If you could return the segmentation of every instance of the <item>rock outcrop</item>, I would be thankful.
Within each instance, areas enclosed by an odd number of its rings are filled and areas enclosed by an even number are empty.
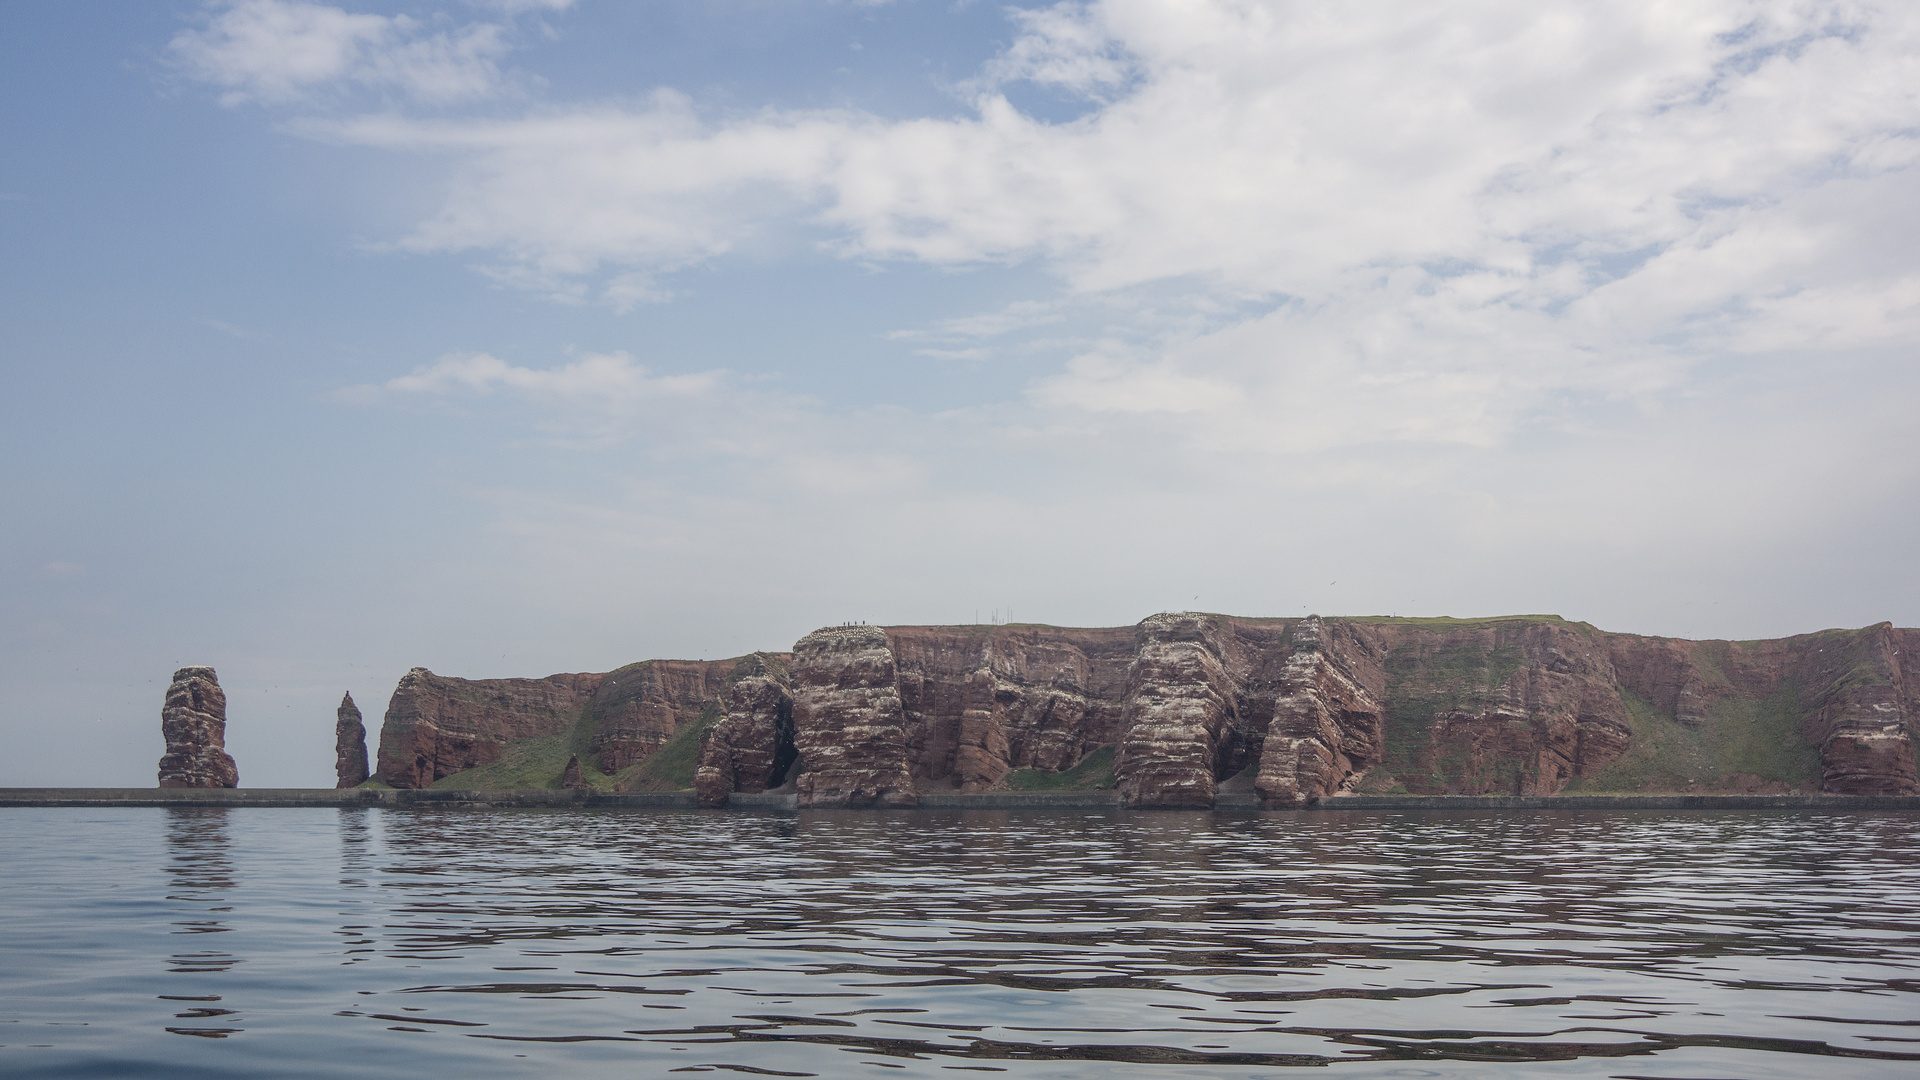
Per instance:
[[[1221,788],[1254,792],[1268,806],[1291,806],[1352,792],[1472,795],[1612,791],[1917,793],[1913,724],[1920,711],[1920,632],[1883,625],[1766,641],[1694,641],[1613,634],[1546,615],[1473,620],[1374,618],[1255,619],[1200,613],[1164,613],[1132,627],[1079,629],[1041,626],[831,627],[805,636],[790,654],[761,654],[724,661],[648,661],[609,674],[469,682],[417,670],[401,681],[381,735],[380,776],[396,786],[418,786],[492,759],[514,740],[566,733],[589,740],[606,773],[633,766],[696,725],[702,730],[697,769],[686,777],[705,805],[723,805],[731,794],[790,786],[806,806],[912,806],[924,792],[989,790],[1032,774],[1061,773],[1110,750],[1112,775],[1076,781],[1111,783],[1132,806],[1212,806]]]
[[[1121,699],[1136,636],[1133,628],[1085,629],[1027,626],[891,627],[884,631],[896,663],[896,673],[906,721],[908,764],[918,790],[982,791],[992,787],[1017,768],[1056,773],[1071,768],[1095,749],[1115,743],[1120,729]]]
[[[1920,680],[1906,675],[1909,650],[1920,643],[1920,632],[1898,630],[1885,623],[1855,633],[1833,632],[1808,637],[1805,647],[1796,650],[1790,676],[1807,711],[1800,731],[1820,749],[1823,790],[1844,794],[1913,793],[1917,786],[1913,730],[1916,690],[1920,690]]]
[[[803,806],[874,806],[907,807],[917,804],[917,794],[907,762],[905,718],[894,660],[885,632],[876,626],[848,626],[818,630],[802,638],[794,647],[792,673],[795,743],[802,769],[797,781],[798,802]]]
[[[1278,676],[1274,706],[1260,754],[1255,787],[1265,803],[1284,805],[1304,803],[1338,793],[1384,758],[1384,673],[1374,652],[1349,632],[1345,648],[1339,648],[1321,619],[1312,616],[1288,628],[1292,650]]]
[[[355,788],[370,777],[363,717],[349,693],[345,694],[337,711],[336,730],[336,788]]]
[[[162,713],[162,731],[167,747],[158,765],[158,786],[162,788],[237,788],[237,767],[224,748],[226,700],[213,667],[189,666],[176,671],[165,698]]]
[[[649,757],[687,725],[724,712],[730,687],[751,657],[713,662],[658,660],[629,665],[607,675],[589,701],[594,729],[590,748],[601,771],[611,775]]]
[[[582,768],[578,755],[573,753],[569,758],[562,772],[560,782],[562,788],[566,790],[579,790],[586,787]]]
[[[753,656],[714,661],[644,661],[606,673],[555,674],[542,679],[469,680],[442,676],[417,667],[401,679],[390,701],[381,730],[376,776],[393,787],[424,787],[459,772],[496,762],[508,745],[524,740],[585,732],[592,758],[602,772],[612,776],[646,759],[684,730],[724,715],[730,686],[755,662]]]
[[[424,668],[414,668],[402,677],[390,701],[381,732],[377,774],[384,783],[402,788],[425,787],[453,773],[497,761],[507,743],[571,731],[582,709],[607,676],[592,674],[560,674],[541,679],[464,680],[439,676]]]
[[[1213,806],[1222,752],[1238,726],[1237,688],[1222,656],[1221,630],[1217,620],[1204,615],[1181,613],[1151,616],[1138,625],[1139,641],[1129,672],[1122,719],[1123,735],[1114,761],[1117,786],[1130,806],[1209,808]]]
[[[695,787],[701,806],[724,806],[733,792],[759,793],[784,784],[798,755],[794,734],[793,700],[786,664],[756,654],[746,672],[730,687],[726,717],[703,731]]]

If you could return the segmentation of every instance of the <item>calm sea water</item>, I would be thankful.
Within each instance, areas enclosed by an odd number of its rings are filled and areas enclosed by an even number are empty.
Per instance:
[[[649,1076],[707,1072],[769,1076],[1267,1077],[1317,1067],[1348,1077],[1920,1077],[1920,816],[1906,814],[1581,812],[1288,814],[983,812],[801,813],[139,809],[0,809],[6,852],[0,893],[0,1074],[11,1076]]]

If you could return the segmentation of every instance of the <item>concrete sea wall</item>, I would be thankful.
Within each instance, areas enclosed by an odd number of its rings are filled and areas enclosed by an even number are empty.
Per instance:
[[[693,792],[609,794],[575,790],[310,789],[0,788],[0,806],[81,807],[152,806],[355,807],[472,809],[513,808],[648,809],[693,809],[699,805]],[[1578,795],[1570,796],[1351,796],[1323,799],[1288,812],[1411,810],[1734,810],[1779,809],[1855,811],[1866,810],[1920,810],[1920,796],[1775,795]],[[996,792],[921,795],[919,809],[1121,809],[1120,794],[1112,791]],[[797,806],[794,794],[771,792],[754,794],[734,793],[727,806],[733,809],[791,810]],[[1260,801],[1253,795],[1222,794],[1212,805],[1218,811],[1260,812]]]

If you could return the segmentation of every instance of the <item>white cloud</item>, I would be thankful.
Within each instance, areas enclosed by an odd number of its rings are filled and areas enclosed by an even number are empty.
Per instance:
[[[471,24],[448,32],[430,32],[415,18],[351,13],[336,7],[290,0],[239,0],[210,14],[201,28],[179,32],[168,45],[178,63],[191,77],[221,88],[223,104],[293,102],[326,87],[354,85],[396,89],[425,102],[452,102],[484,97],[496,92],[502,80],[496,61],[507,49],[503,27],[487,23]]]
[[[1010,83],[1028,82],[1057,88],[1088,97],[1105,98],[1128,81],[1136,72],[1130,54],[1082,4],[1062,3],[1051,8],[1036,10],[1009,9],[1008,16],[1021,31],[1009,48],[986,65],[980,78],[967,85],[973,90],[992,90]]]
[[[1148,413],[1181,413],[1228,408],[1242,396],[1233,385],[1186,374],[1170,363],[1143,363],[1106,353],[1095,352],[1076,356],[1067,363],[1065,373],[1037,383],[1032,396],[1043,404],[1064,405],[1095,412]]]
[[[774,110],[712,117],[672,90],[632,104],[550,109],[506,119],[424,120],[389,114],[305,125],[315,137],[448,158],[455,175],[440,210],[396,242],[402,250],[478,254],[495,278],[573,302],[652,303],[671,296],[663,275],[725,255],[765,230],[804,227],[848,258],[944,265],[1037,261],[1063,283],[1060,293],[901,334],[930,357],[981,359],[988,338],[1028,334],[1022,357],[1041,363],[1023,402],[1069,425],[1135,415],[1192,446],[1280,453],[1381,442],[1494,447],[1541,423],[1573,428],[1687,393],[1700,365],[1757,357],[1913,348],[1920,340],[1920,226],[1920,90],[1910,58],[1920,51],[1920,14],[1909,6],[1840,1],[1700,0],[1684,3],[1271,4],[1249,0],[1107,0],[1015,13],[1016,40],[980,72],[973,116],[892,121],[853,112]],[[1023,81],[1085,96],[1090,110],[1073,122],[1048,123],[1020,111],[1001,91]],[[1062,323],[1051,346],[1031,335]]]
[[[577,0],[475,0],[482,6],[494,8],[510,14],[517,14],[530,11],[563,11],[572,7]]]
[[[451,355],[381,384],[355,387],[342,392],[342,397],[359,402],[414,396],[484,395],[503,389],[535,399],[606,408],[618,408],[642,402],[695,397],[713,392],[724,380],[721,372],[707,372],[679,375],[655,375],[624,352],[604,354],[589,354],[576,361],[556,368],[540,369],[516,366],[488,354]]]

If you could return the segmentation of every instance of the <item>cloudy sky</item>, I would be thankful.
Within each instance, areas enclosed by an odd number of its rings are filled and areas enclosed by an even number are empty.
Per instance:
[[[0,784],[152,784],[162,690],[177,665],[214,664],[230,694],[229,742],[246,786],[330,785],[333,706],[350,689],[374,725],[407,667],[478,677],[606,669],[641,658],[736,656],[835,622],[1127,624],[1160,609],[1267,615],[1558,613],[1624,632],[1747,638],[1920,618],[1920,363],[1920,8],[1910,3],[1732,0],[1315,3],[1280,0],[1124,0],[1012,5],[974,0],[442,0],[438,3],[25,3],[8,4],[0,48],[0,499]]]

